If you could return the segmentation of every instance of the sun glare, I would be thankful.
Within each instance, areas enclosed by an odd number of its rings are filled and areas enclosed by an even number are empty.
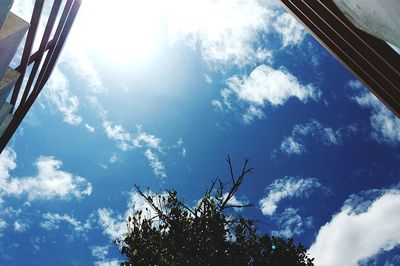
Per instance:
[[[85,46],[85,49],[95,56],[98,56],[108,61],[122,63],[136,62],[142,60],[153,52],[156,47],[161,28],[161,16],[156,4],[150,0],[143,1],[139,0],[116,0],[112,1],[104,0],[91,0],[87,1],[83,1],[82,12],[80,13],[79,34],[79,40],[76,45]]]

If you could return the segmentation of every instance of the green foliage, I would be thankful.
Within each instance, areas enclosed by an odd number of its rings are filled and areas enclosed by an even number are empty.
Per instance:
[[[122,254],[127,260],[120,265],[280,265],[313,265],[313,260],[308,257],[307,250],[302,244],[296,245],[292,239],[287,240],[277,237],[265,235],[261,236],[257,235],[257,228],[254,221],[229,211],[230,208],[239,208],[248,207],[249,205],[234,206],[229,204],[229,200],[233,197],[245,177],[253,169],[248,169],[246,160],[240,176],[236,179],[233,174],[231,161],[228,156],[228,161],[231,178],[230,183],[224,183],[218,178],[214,180],[211,187],[205,194],[196,207],[192,209],[183,204],[177,196],[176,191],[167,191],[167,195],[153,195],[145,194],[140,188],[136,186],[137,191],[146,199],[155,214],[153,217],[146,217],[142,211],[137,211],[127,218],[127,232],[125,238],[116,240]],[[230,186],[229,192],[224,193],[226,186]]]

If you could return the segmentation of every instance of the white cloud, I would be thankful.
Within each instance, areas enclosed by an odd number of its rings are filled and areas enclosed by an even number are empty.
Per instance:
[[[103,124],[107,137],[115,141],[119,149],[126,151],[130,149],[145,148],[145,152],[144,153],[149,162],[149,166],[152,168],[155,175],[161,177],[167,177],[164,164],[159,160],[159,155],[162,151],[161,143],[161,139],[153,135],[143,131],[142,127],[138,125],[137,129],[138,133],[134,135],[125,130],[123,126],[119,124],[115,125],[110,121],[104,119]]]
[[[104,260],[105,258],[108,254],[108,246],[92,246],[91,248],[91,252],[92,256],[93,256],[99,260]]]
[[[182,137],[181,136],[178,140],[177,145],[175,145],[173,146],[181,150],[181,154],[184,158],[185,157],[187,153],[187,149],[183,146],[184,144]]]
[[[209,75],[205,74],[204,74],[204,78],[207,83],[210,84],[214,81],[212,79]]]
[[[131,135],[126,131],[125,130],[122,125],[114,125],[109,121],[104,121],[103,123],[103,127],[108,138],[109,138],[117,142],[117,146],[122,150],[125,151],[132,147],[131,140]]]
[[[22,232],[26,231],[29,227],[29,224],[21,221],[19,220],[18,220],[14,222],[14,230],[18,232]]]
[[[358,81],[352,80],[347,85],[357,92],[357,95],[352,98],[353,100],[357,102],[360,106],[369,108],[372,110],[370,118],[370,123],[373,130],[371,134],[372,137],[379,142],[383,142],[392,145],[396,145],[400,144],[400,119],[395,116],[392,112],[371,93]]]
[[[7,225],[6,221],[5,221],[1,219],[0,220],[0,235],[1,237],[1,233],[7,226]]]
[[[256,0],[243,1],[237,0],[223,0],[219,1],[207,0],[174,0],[167,3],[165,8],[167,13],[170,39],[172,41],[183,39],[194,47],[199,46],[203,57],[207,63],[215,65],[244,65],[269,58],[270,54],[267,50],[258,48],[257,40],[261,32],[267,32],[270,20],[274,16],[274,12],[267,3],[262,4]]]
[[[275,69],[266,65],[260,65],[247,77],[240,78],[237,76],[230,77],[227,82],[229,89],[236,93],[237,97],[241,100],[257,106],[263,106],[268,103],[274,106],[283,105],[290,97],[295,97],[304,102],[305,102],[309,99],[319,99],[319,92],[312,84],[302,85],[294,76],[284,69]]]
[[[274,23],[273,24],[274,29],[281,35],[283,47],[284,47],[301,44],[306,34],[306,32],[303,26],[290,14],[285,12],[276,17],[276,19]]]
[[[309,250],[311,257],[315,257],[315,264],[327,266],[332,265],[346,265],[350,266],[357,265],[362,261],[365,261],[384,252],[392,249],[400,244],[400,192],[397,188],[386,191],[380,196],[371,202],[370,206],[362,213],[354,212],[354,206],[345,203],[340,212],[334,215],[330,222],[321,227],[314,243]]]
[[[274,215],[273,219],[275,220],[280,230],[275,230],[271,231],[271,235],[279,236],[281,237],[288,238],[292,237],[296,235],[301,235],[304,231],[304,227],[308,228],[312,226],[312,217],[307,217],[304,221],[298,213],[298,210],[290,207],[285,209],[283,212],[277,215]]]
[[[92,61],[88,55],[84,52],[77,52],[75,48],[75,50],[67,49],[67,54],[63,57],[61,62],[66,63],[74,69],[74,74],[87,82],[88,87],[88,92],[94,94],[103,93],[107,93],[107,88],[103,84],[103,82],[94,65]],[[72,61],[74,63],[68,63]]]
[[[2,197],[7,196],[18,196],[26,195],[29,200],[42,199],[69,199],[73,197],[80,199],[91,194],[92,188],[91,184],[82,177],[60,170],[62,162],[50,156],[50,157],[41,156],[36,160],[35,165],[37,169],[37,174],[33,176],[21,178],[15,177],[11,177],[9,171],[16,168],[16,155],[14,150],[8,148],[0,155],[0,170],[3,174],[0,178],[0,194]]]
[[[247,109],[247,111],[242,115],[243,121],[247,124],[251,124],[257,117],[257,119],[261,119],[265,117],[265,115],[262,109],[260,108],[255,107],[254,105],[250,105]]]
[[[119,157],[115,154],[113,154],[110,159],[110,163],[115,163],[119,161]]]
[[[306,150],[304,146],[293,138],[293,137],[289,136],[291,137],[286,137],[281,144],[280,149],[290,155],[293,154],[301,154],[305,152]]]
[[[57,65],[52,73],[51,77],[43,90],[43,92],[47,100],[59,110],[63,114],[65,122],[72,125],[77,125],[82,122],[82,118],[76,114],[78,110],[79,105],[79,101],[77,97],[72,95],[69,88],[69,82],[67,78]]]
[[[248,205],[249,203],[248,201],[244,200],[239,200],[234,194],[227,203],[227,206],[241,206]],[[234,207],[232,208],[236,211],[240,211],[244,209],[239,207],[238,207]],[[225,200],[228,195],[228,193],[227,192],[222,195],[222,198]],[[201,201],[200,199],[199,202]]]
[[[311,139],[315,142],[319,142],[325,146],[338,145],[342,144],[344,137],[348,137],[355,134],[358,130],[356,124],[351,124],[340,127],[336,130],[330,127],[326,126],[322,124],[317,120],[311,119],[310,122],[295,125],[290,136],[285,137],[280,146],[281,151],[286,153],[290,155],[299,155],[307,152],[306,145]]]
[[[97,266],[118,266],[122,263],[118,260],[116,259],[110,259],[112,260],[96,261],[95,264]]]
[[[310,84],[304,85],[300,83],[296,77],[295,77],[284,68],[276,69],[266,65],[260,65],[252,71],[249,76],[244,76],[241,78],[236,75],[230,77],[227,81],[227,87],[221,91],[224,106],[228,109],[232,109],[232,97],[235,96],[239,102],[243,103],[247,106],[245,114],[243,118],[245,122],[250,122],[254,120],[254,118],[261,118],[265,115],[261,109],[267,105],[274,106],[280,106],[286,103],[291,98],[296,98],[305,103],[309,100],[319,100],[321,92],[312,85]],[[213,102],[214,106],[221,108],[222,104],[221,102]]]
[[[106,133],[107,137],[115,141],[120,149],[125,151],[132,148],[137,148],[144,147],[161,150],[160,146],[161,140],[155,136],[142,131],[141,125],[137,127],[138,134],[135,136],[128,132],[122,125],[118,124],[114,125],[111,121],[105,120],[103,122],[103,126]]]
[[[94,256],[97,260],[95,263],[95,265],[100,266],[116,266],[120,265],[120,261],[119,261],[116,259],[112,259],[110,260],[105,257],[109,254],[108,253],[109,246],[92,246],[91,249],[92,256]]]
[[[17,156],[14,150],[8,147],[6,147],[0,155],[0,191],[4,190],[8,185],[10,175],[10,171],[15,169],[17,165],[16,162],[16,156]],[[0,203],[2,202],[2,198],[0,196]]]
[[[264,215],[270,215],[274,214],[277,208],[280,201],[286,198],[301,197],[308,197],[313,190],[322,186],[320,182],[314,178],[285,177],[281,179],[277,179],[267,187],[268,195],[260,200],[259,202],[261,210]]]
[[[165,177],[167,176],[166,173],[164,164],[160,161],[155,153],[150,149],[146,149],[145,154],[145,155],[149,162],[150,166],[153,170],[153,171],[156,176]]]
[[[47,230],[54,230],[59,229],[61,223],[64,222],[72,226],[72,227],[75,232],[82,233],[87,231],[91,229],[91,224],[89,220],[84,223],[81,222],[76,219],[72,216],[65,214],[51,213],[47,213],[43,215],[44,222],[43,220],[40,225]]]
[[[124,215],[118,214],[114,214],[113,210],[105,208],[98,209],[99,223],[103,229],[103,233],[108,236],[113,240],[124,236],[127,230],[126,221],[127,217],[139,210],[143,211],[142,212],[142,218],[151,218],[156,216],[156,213],[149,203],[138,193],[135,191],[130,193],[130,198],[127,204],[127,208]],[[154,193],[150,191],[146,191],[144,195],[154,195]],[[168,195],[164,193],[160,195],[164,197]]]
[[[113,218],[113,211],[110,209],[104,208],[102,208],[98,210],[99,223],[103,229],[103,233],[107,235],[113,240],[122,237],[126,232],[126,226],[125,217],[120,216],[122,215],[117,215],[117,218]]]
[[[86,124],[84,125],[87,131],[91,133],[95,132],[95,128],[89,125],[90,124]]]
[[[61,226],[65,232],[66,224],[71,231],[72,229],[72,233],[64,234],[67,238],[67,241],[74,241],[75,237],[78,236],[87,239],[87,234],[90,229],[92,229],[93,219],[93,215],[90,215],[88,219],[84,222],[79,221],[74,217],[67,214],[50,213],[46,213],[42,215],[43,220],[40,224],[41,227],[49,231],[58,230]]]

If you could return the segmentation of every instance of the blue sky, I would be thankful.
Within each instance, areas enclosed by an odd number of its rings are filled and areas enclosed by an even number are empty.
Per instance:
[[[158,193],[167,188],[175,188],[188,205],[195,204],[216,176],[228,178],[226,155],[230,154],[238,170],[246,157],[255,171],[245,181],[235,200],[256,205],[242,213],[258,220],[261,232],[287,237],[292,237],[308,246],[318,265],[400,265],[400,259],[400,148],[400,120],[391,113],[292,18],[273,1],[206,0],[140,1],[119,0],[112,4],[107,1],[84,0],[62,56],[48,84],[0,158],[0,265],[116,265],[120,257],[111,240],[125,233],[125,216],[132,211],[133,203],[138,210],[146,205],[133,190],[134,183]],[[25,19],[29,19],[33,1],[14,2],[13,11]]]

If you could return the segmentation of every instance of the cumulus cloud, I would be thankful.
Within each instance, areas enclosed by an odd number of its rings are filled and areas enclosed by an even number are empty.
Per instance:
[[[345,137],[349,137],[355,134],[358,130],[357,125],[355,124],[351,124],[339,127],[338,129],[334,129],[325,125],[314,119],[312,119],[308,122],[303,124],[298,124],[294,126],[292,132],[290,136],[285,137],[280,146],[281,151],[287,154],[292,155],[300,155],[307,152],[306,145],[310,143],[311,141],[318,142],[325,146],[338,145],[342,144]]]
[[[372,200],[366,209],[365,205],[361,208],[365,208],[363,212],[353,210],[357,207],[349,203],[354,201],[347,202],[338,213],[334,215],[330,221],[320,228],[315,241],[309,250],[312,257],[315,257],[315,264],[327,266],[332,265],[359,265],[360,262],[370,259],[386,251],[391,250],[400,244],[400,192],[397,188],[383,191],[383,194]]]
[[[267,65],[260,65],[252,71],[250,75],[241,77],[234,75],[227,80],[227,87],[221,91],[223,101],[218,103],[214,101],[214,105],[220,105],[220,109],[223,106],[228,109],[232,109],[233,98],[248,107],[243,118],[245,122],[250,122],[257,118],[262,118],[264,115],[262,108],[266,106],[280,106],[284,104],[291,98],[296,98],[305,103],[309,100],[319,100],[321,92],[311,84],[304,85],[300,83],[298,79],[290,73],[285,68],[275,69]]]
[[[314,178],[285,177],[283,178],[274,180],[267,188],[268,193],[266,197],[262,198],[259,202],[261,210],[264,215],[270,215],[274,214],[278,207],[279,202],[284,199],[288,198],[299,197],[308,197],[313,190],[322,186],[318,180]]]
[[[304,28],[291,14],[287,13],[283,13],[278,16],[277,17],[273,24],[274,29],[281,35],[283,47],[284,47],[301,44],[306,34],[306,32]]]
[[[6,147],[0,155],[0,188],[4,188],[7,186],[8,182],[7,183],[9,176],[10,178],[10,171],[14,170],[17,166],[16,161],[16,156],[17,156],[14,150],[8,147]]]
[[[309,99],[318,99],[320,93],[311,84],[303,85],[294,76],[284,69],[275,69],[266,65],[260,65],[247,77],[240,78],[237,76],[230,77],[227,82],[229,89],[235,93],[239,99],[255,105],[262,106],[268,103],[274,106],[279,105],[283,105],[290,97],[295,97],[304,102],[305,102]]]
[[[36,175],[29,177],[13,177],[10,175],[10,171],[16,168],[16,152],[10,148],[6,148],[0,157],[0,171],[2,175],[0,177],[0,194],[3,199],[6,196],[15,196],[19,197],[25,194],[29,200],[42,199],[66,199],[75,198],[80,199],[90,195],[92,190],[92,185],[80,176],[76,176],[68,172],[61,170],[62,162],[52,157],[41,156],[36,160],[35,165],[37,169]]]
[[[390,145],[396,145],[400,144],[400,119],[395,116],[392,112],[371,93],[358,81],[353,80],[348,82],[348,86],[354,90],[357,94],[351,98],[361,106],[371,109],[370,123],[372,128],[371,136],[377,141],[382,143],[386,143]]]
[[[301,235],[304,231],[305,228],[310,228],[312,225],[312,217],[308,217],[304,219],[298,214],[298,209],[292,208],[290,207],[285,209],[283,212],[277,215],[274,215],[273,219],[276,221],[279,230],[275,230],[271,231],[272,235],[288,238],[292,237],[296,235]]]

